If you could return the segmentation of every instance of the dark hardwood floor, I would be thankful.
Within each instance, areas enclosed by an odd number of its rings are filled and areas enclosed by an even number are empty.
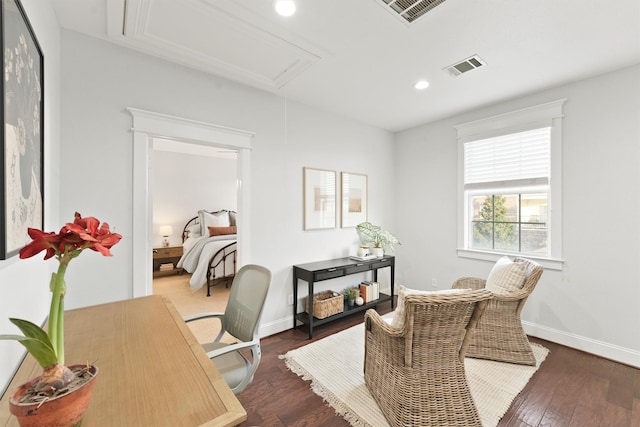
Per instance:
[[[531,337],[531,341],[539,343],[549,349],[550,353],[525,388],[516,398],[508,411],[498,425],[502,427],[554,426],[589,427],[601,426],[622,427],[640,427],[640,370],[546,341]],[[305,330],[298,328],[267,337],[262,340],[263,357],[253,382],[238,398],[248,413],[247,421],[240,425],[269,427],[284,426],[345,426],[349,425],[316,395],[310,390],[310,381],[304,381],[287,369],[283,361],[278,356],[310,342]],[[358,313],[314,329],[314,341],[361,322],[364,314]],[[379,306],[380,313],[390,312],[390,302]]]

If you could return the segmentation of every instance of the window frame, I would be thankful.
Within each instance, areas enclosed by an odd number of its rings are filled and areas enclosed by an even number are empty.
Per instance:
[[[563,109],[566,98],[547,103],[461,124],[455,126],[457,133],[458,157],[458,232],[457,253],[458,257],[494,261],[505,255],[526,257],[538,261],[546,268],[557,270],[562,270],[563,266],[562,251],[562,222],[561,195],[562,185],[561,181],[562,151],[561,145]],[[468,202],[464,186],[464,143],[529,130],[542,127],[550,127],[551,160],[548,188],[548,198],[549,256],[543,256],[496,250],[482,250],[469,248],[467,244],[469,221],[467,222]]]

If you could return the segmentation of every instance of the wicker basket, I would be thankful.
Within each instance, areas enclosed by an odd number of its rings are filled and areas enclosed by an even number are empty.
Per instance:
[[[314,294],[313,299],[313,316],[319,319],[323,319],[330,316],[343,312],[344,308],[344,298],[341,294],[328,290],[329,291],[324,291]],[[305,307],[305,311],[309,312],[309,299],[307,296]]]

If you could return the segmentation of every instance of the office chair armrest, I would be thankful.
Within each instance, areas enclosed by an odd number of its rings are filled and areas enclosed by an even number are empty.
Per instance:
[[[260,342],[256,341],[251,341],[247,342],[240,342],[236,343],[214,350],[207,352],[207,356],[211,359],[224,354],[235,351],[241,350],[241,349],[254,347]]]
[[[193,315],[183,317],[184,322],[189,322],[197,320],[199,320],[207,318],[219,318],[222,320],[224,316],[224,313],[214,313],[210,312],[212,313],[201,313]]]

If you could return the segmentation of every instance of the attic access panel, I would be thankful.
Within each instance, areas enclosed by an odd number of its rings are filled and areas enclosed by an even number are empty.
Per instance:
[[[407,23],[410,24],[414,22],[418,19],[437,6],[446,0],[379,0],[383,6],[392,13],[400,18]]]

